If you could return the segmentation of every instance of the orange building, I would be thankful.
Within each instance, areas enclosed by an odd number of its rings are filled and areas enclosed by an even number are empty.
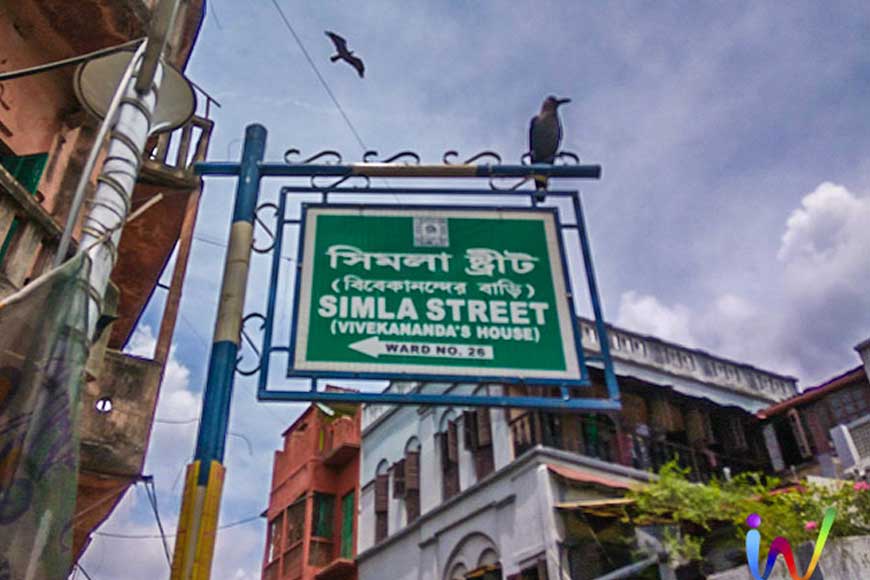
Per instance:
[[[275,454],[270,501],[266,514],[268,519],[266,548],[263,565],[263,578],[267,580],[356,580],[357,574],[355,561],[357,536],[356,515],[358,511],[361,413],[358,405],[326,405],[317,403],[310,406],[283,434],[285,446]]]
[[[93,530],[108,517],[129,487],[140,480],[160,385],[167,363],[200,196],[200,180],[193,170],[194,163],[205,159],[213,124],[208,118],[195,116],[176,131],[153,136],[144,154],[132,202],[134,209],[160,191],[163,199],[124,229],[103,312],[117,318],[91,351],[79,422],[80,462],[73,546],[76,558],[85,550]],[[72,195],[96,135],[99,120],[89,115],[77,101],[73,81],[75,67],[66,67],[0,82],[0,298],[10,295],[51,268],[72,202]],[[156,0],[17,0],[2,2],[0,13],[0,72],[16,71],[85,54],[146,36]],[[131,356],[123,351],[176,246],[178,251],[154,355],[150,357]],[[204,17],[205,0],[189,0],[182,4],[166,56],[169,63],[182,70],[186,65]],[[93,193],[96,176],[92,176],[86,206]]]

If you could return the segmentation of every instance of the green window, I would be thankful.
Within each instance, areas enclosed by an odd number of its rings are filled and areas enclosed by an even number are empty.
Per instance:
[[[9,155],[0,155],[0,163],[30,194],[35,194],[48,158],[48,153],[41,153],[32,155],[21,156]],[[16,217],[12,222],[5,238],[0,246],[0,264],[4,260],[20,226],[20,220]]]
[[[21,156],[9,155],[0,155],[0,163],[30,194],[35,194],[48,158],[48,153],[40,153],[38,154]]]
[[[341,540],[341,545],[340,554],[341,558],[353,559],[353,540],[354,518],[354,492],[350,492],[342,498],[342,517]]]
[[[314,498],[313,523],[312,535],[317,537],[332,538],[334,506],[334,496],[329,494],[315,493]]]

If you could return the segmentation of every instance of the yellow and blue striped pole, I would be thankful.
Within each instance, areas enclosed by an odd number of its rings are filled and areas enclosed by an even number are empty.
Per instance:
[[[205,580],[209,578],[214,550],[225,469],[222,463],[229,419],[229,415],[251,253],[255,213],[259,191],[260,173],[259,164],[263,160],[267,133],[263,125],[253,124],[246,129],[233,215],[214,336],[208,371],[194,459],[188,466],[171,572],[171,580]]]

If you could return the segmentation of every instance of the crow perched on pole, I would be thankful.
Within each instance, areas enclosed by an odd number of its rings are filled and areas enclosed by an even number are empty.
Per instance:
[[[343,60],[352,66],[358,73],[360,78],[364,78],[364,71],[365,69],[363,61],[348,49],[346,40],[342,37],[330,31],[325,31],[325,33],[332,41],[335,46],[336,54],[330,57],[330,61],[335,62],[339,60]]]
[[[560,105],[570,102],[568,98],[557,98],[553,96],[549,96],[544,100],[540,113],[531,119],[529,134],[529,145],[532,163],[544,163],[553,164],[562,138],[562,129],[557,110]],[[547,190],[547,177],[535,177],[535,185],[537,190]]]

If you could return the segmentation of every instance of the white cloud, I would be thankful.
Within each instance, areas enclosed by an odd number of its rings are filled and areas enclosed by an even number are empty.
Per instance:
[[[639,294],[634,291],[629,291],[622,294],[616,322],[617,325],[636,332],[648,334],[688,346],[693,346],[697,343],[690,330],[691,314],[688,308],[680,304],[669,306],[662,304],[655,296]]]
[[[199,397],[189,389],[190,379],[190,369],[178,360],[176,354],[176,349],[172,346],[165,371],[160,393],[159,409],[164,418],[192,418],[199,412]],[[140,325],[134,333],[125,351],[130,354],[149,358],[153,357],[156,344],[156,339],[152,327],[147,325]]]
[[[865,290],[870,276],[870,197],[860,197],[842,186],[825,181],[802,199],[801,206],[793,211],[787,220],[778,257],[784,263],[790,286],[800,294],[833,299],[828,293],[833,290]]]
[[[714,353],[799,377],[803,386],[810,386],[847,366],[852,347],[868,333],[870,317],[860,314],[870,312],[870,234],[870,197],[860,196],[840,185],[824,182],[803,197],[798,207],[791,212],[785,222],[777,259],[768,269],[770,283],[758,297],[749,299],[726,287],[707,304],[690,308],[680,304],[669,306],[656,296],[629,291],[622,294],[617,323],[629,329],[651,334],[689,346],[697,345]]]

